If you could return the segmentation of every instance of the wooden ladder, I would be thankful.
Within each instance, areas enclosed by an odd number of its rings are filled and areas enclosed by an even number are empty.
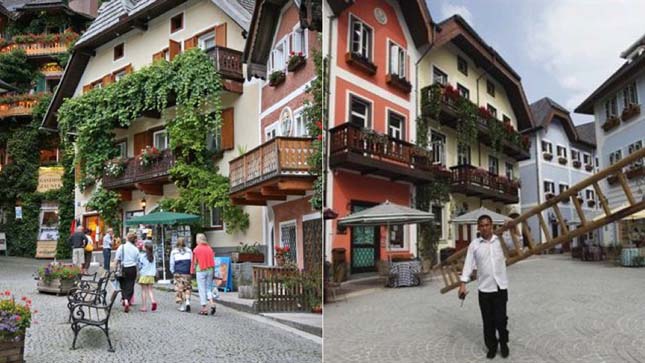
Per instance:
[[[511,265],[528,257],[542,252],[565,242],[645,209],[645,196],[640,201],[635,199],[623,170],[633,163],[645,158],[645,149],[641,149],[594,175],[587,178],[565,191],[516,218],[510,223],[497,229],[493,232],[499,237],[506,260],[506,266]],[[460,286],[460,276],[467,251],[466,247],[433,267],[433,271],[440,271],[445,285],[441,290],[442,294]],[[622,188],[628,202],[626,207],[611,211],[608,202],[599,185],[600,181],[613,177],[616,178]],[[578,197],[579,192],[585,190],[588,186],[593,186],[605,216],[594,220],[587,220],[582,210]],[[568,228],[557,204],[570,198],[580,219],[580,227],[572,230]],[[518,236],[513,233],[509,233],[513,241],[514,249],[509,249],[502,236],[504,232],[518,225],[522,226],[522,232],[527,237],[528,247],[522,247]],[[562,235],[552,238],[542,213],[552,210],[562,231]],[[537,219],[538,224],[546,237],[546,242],[537,244],[533,239],[526,222],[533,218]]]

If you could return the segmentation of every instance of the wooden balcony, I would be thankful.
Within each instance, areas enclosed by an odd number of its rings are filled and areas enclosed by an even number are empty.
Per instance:
[[[309,190],[313,189],[314,176],[309,173],[309,167],[307,160],[314,151],[312,138],[276,137],[235,159],[229,162],[230,196],[234,204],[245,205],[265,205],[270,200],[285,200],[290,195],[303,195]]]
[[[217,46],[207,50],[207,54],[212,58],[216,69],[220,75],[225,89],[231,92],[242,94],[244,78],[243,77],[242,57],[243,53],[233,49]]]
[[[42,94],[31,95],[25,94],[23,95],[13,95],[0,97],[0,119],[11,117],[24,117],[31,116],[33,109],[37,104],[42,95]]]
[[[457,125],[459,121],[456,101],[442,93],[440,103],[440,113],[437,121],[454,129],[457,130]],[[518,161],[526,160],[530,159],[530,155],[528,149],[519,146],[507,140],[505,138],[502,142],[502,152],[506,155],[511,157]],[[482,143],[489,146],[491,145],[491,140],[489,134],[489,128],[486,120],[480,117],[477,122],[478,132],[478,140]],[[431,86],[421,89],[422,105],[422,113],[424,118],[432,118],[430,109],[431,91]]]
[[[411,182],[415,184],[425,184],[439,177],[449,177],[449,172],[442,167],[440,162],[434,162],[433,154],[429,151],[408,142],[377,133],[371,130],[356,126],[349,123],[345,123],[330,130],[330,168],[343,168],[358,171],[362,174],[368,174],[382,176],[393,180],[402,180]]]
[[[0,49],[1,53],[9,52],[18,49],[23,49],[28,57],[38,57],[49,56],[66,53],[70,45],[79,35],[70,31],[56,35],[35,35],[31,39],[26,36],[16,36],[14,41],[10,41],[4,44]]]
[[[138,189],[143,191],[147,194],[156,195],[163,195],[163,184],[169,183],[169,170],[174,164],[175,158],[171,151],[166,149],[162,151],[159,159],[147,166],[142,166],[138,157],[129,158],[122,174],[118,176],[113,176],[105,175],[103,178],[103,186],[107,189],[118,189],[127,190]]]
[[[459,193],[484,199],[489,199],[495,202],[500,202],[506,204],[514,204],[519,202],[518,191],[518,187],[516,183],[503,176],[495,175],[483,169],[480,169],[470,165],[455,166],[450,168],[452,172],[451,179],[451,189],[453,193]]]

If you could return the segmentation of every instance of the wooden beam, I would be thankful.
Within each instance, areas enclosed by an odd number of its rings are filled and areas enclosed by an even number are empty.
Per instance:
[[[287,181],[282,181],[278,182],[278,188],[281,190],[312,190],[313,188],[313,181],[309,180],[289,180]]]
[[[525,234],[529,244],[529,248],[532,250],[535,248],[536,244],[532,237],[532,236],[529,230],[528,229],[527,223],[522,223],[522,229],[524,234]]]
[[[625,176],[624,173],[620,172],[616,174],[621,185],[628,200],[630,205],[635,205],[636,203],[632,193]]]
[[[149,184],[135,183],[135,187],[146,194],[152,195],[156,195],[160,196],[163,195],[163,184],[157,183],[153,184]]]
[[[262,206],[266,206],[266,202],[264,201],[250,201],[243,198],[231,198],[233,205],[245,205]]]
[[[277,195],[269,196],[263,195],[262,193],[258,192],[247,192],[245,195],[245,199],[251,201],[258,201],[277,200],[286,200],[286,195],[281,195],[275,196]]]
[[[555,212],[563,234],[569,233],[568,232],[568,227],[564,221],[564,219],[559,208],[557,204],[554,204],[552,207]]]
[[[539,222],[542,230],[545,235],[546,239],[546,242],[550,242],[552,239],[551,235],[548,229],[548,227],[541,212],[539,213],[538,214]]]
[[[593,186],[596,193],[598,197],[600,203],[606,215],[610,215],[611,214],[611,210],[609,207],[607,199],[603,193],[602,193],[601,189],[597,183],[593,183]]]
[[[284,196],[289,194],[286,191],[278,189],[276,186],[266,186],[260,188],[260,193],[264,196]]]
[[[574,205],[580,219],[581,223],[582,226],[586,225],[587,221],[577,196],[572,196],[571,199]]]

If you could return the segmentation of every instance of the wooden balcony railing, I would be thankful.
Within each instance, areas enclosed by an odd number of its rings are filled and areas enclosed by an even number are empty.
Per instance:
[[[254,186],[273,178],[283,176],[308,176],[310,167],[306,161],[314,151],[311,138],[281,137],[276,137],[235,159],[229,162],[230,169],[229,173],[231,192],[232,193]]]
[[[136,183],[142,183],[160,181],[162,182],[167,180],[169,176],[169,170],[174,164],[175,158],[171,151],[166,149],[161,152],[161,157],[150,165],[146,166],[142,166],[138,157],[129,158],[122,174],[118,176],[113,176],[105,175],[103,178],[103,186],[108,189],[132,187]]]
[[[27,56],[36,56],[51,55],[65,53],[68,49],[70,45],[78,36],[78,34],[71,32],[66,32],[61,34],[51,35],[42,35],[16,36],[13,41],[3,41],[4,44],[0,47],[0,52],[3,53],[12,51],[16,49],[20,49],[24,50]]]
[[[33,95],[25,94],[23,95],[13,95],[0,97],[0,118],[3,118],[15,116],[31,116],[33,109],[43,95],[41,94],[35,94]]]
[[[223,78],[239,81],[243,82],[242,59],[243,52],[228,48],[216,46],[207,50],[207,54],[212,58],[217,71],[218,71]]]
[[[519,202],[517,183],[503,176],[493,174],[484,169],[480,169],[470,165],[460,165],[449,168],[452,170],[451,183],[453,191],[466,194],[468,196],[477,196],[483,199],[490,199],[508,204]]]
[[[442,157],[416,145],[402,140],[378,133],[370,129],[363,128],[349,123],[345,123],[330,130],[330,166],[335,167],[346,167],[356,170],[373,170],[375,174],[390,177],[400,177],[415,182],[428,181],[438,174],[447,173],[442,166],[444,160],[434,160]]]

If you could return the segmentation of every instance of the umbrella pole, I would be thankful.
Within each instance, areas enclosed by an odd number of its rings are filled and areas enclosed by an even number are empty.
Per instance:
[[[162,267],[163,271],[162,276],[163,276],[163,280],[159,281],[159,283],[166,284],[170,283],[171,282],[166,279],[166,275],[165,258],[166,258],[165,253],[165,236],[164,225],[161,225],[161,229],[162,247]]]

